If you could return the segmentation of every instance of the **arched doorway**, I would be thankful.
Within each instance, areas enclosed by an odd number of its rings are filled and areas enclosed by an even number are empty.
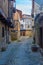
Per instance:
[[[43,13],[40,13],[36,16],[35,21],[35,30],[38,31],[34,33],[36,33],[35,38],[36,36],[36,44],[37,42],[41,49],[42,47],[43,49]]]

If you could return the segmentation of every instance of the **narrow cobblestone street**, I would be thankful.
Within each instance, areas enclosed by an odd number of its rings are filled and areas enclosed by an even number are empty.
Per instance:
[[[17,43],[18,44],[14,45],[14,47],[11,53],[12,53],[12,54],[9,59],[7,63],[7,65],[42,65],[40,64],[41,62],[40,57],[41,57],[39,52],[37,52],[33,53],[31,50],[32,39],[22,39],[22,41]]]
[[[31,49],[32,42],[32,38],[28,39],[24,38],[22,38],[22,41],[14,43],[13,41],[14,45],[13,43],[14,47],[13,47],[11,52],[9,58],[6,63],[8,64],[6,65],[43,65],[43,64],[40,64],[43,62],[40,52],[32,52]]]
[[[43,65],[43,0],[0,0],[0,65]]]

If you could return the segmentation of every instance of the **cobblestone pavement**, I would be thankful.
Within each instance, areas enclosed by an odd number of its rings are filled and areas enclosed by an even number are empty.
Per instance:
[[[32,52],[31,49],[32,39],[22,39],[22,41],[17,43],[18,44],[14,45],[14,47],[11,53],[12,53],[7,63],[7,65],[43,65],[43,57],[40,56],[42,55],[38,52]]]
[[[38,50],[38,52],[32,52],[31,49],[32,42],[32,38],[29,38],[25,39],[27,38],[22,38],[22,40],[15,43],[13,41],[12,46],[13,44],[12,48],[13,47],[11,52],[10,53],[6,63],[6,65],[43,65],[43,58]]]

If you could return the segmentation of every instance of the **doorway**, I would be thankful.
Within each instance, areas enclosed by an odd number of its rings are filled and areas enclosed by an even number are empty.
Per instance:
[[[42,27],[40,27],[40,40],[39,44],[42,49]]]

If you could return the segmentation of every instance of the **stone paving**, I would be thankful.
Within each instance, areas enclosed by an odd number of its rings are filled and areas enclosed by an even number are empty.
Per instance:
[[[11,49],[10,54],[9,54],[7,59],[6,60],[6,65],[43,65],[43,58],[38,50],[38,52],[32,52],[31,49],[32,42],[32,38],[29,38],[25,39],[27,38],[22,38],[22,41],[20,42],[15,42],[17,43],[14,42],[12,43],[10,47],[11,47]],[[0,65],[2,65],[1,63]],[[9,51],[8,50],[8,52],[9,52]]]

